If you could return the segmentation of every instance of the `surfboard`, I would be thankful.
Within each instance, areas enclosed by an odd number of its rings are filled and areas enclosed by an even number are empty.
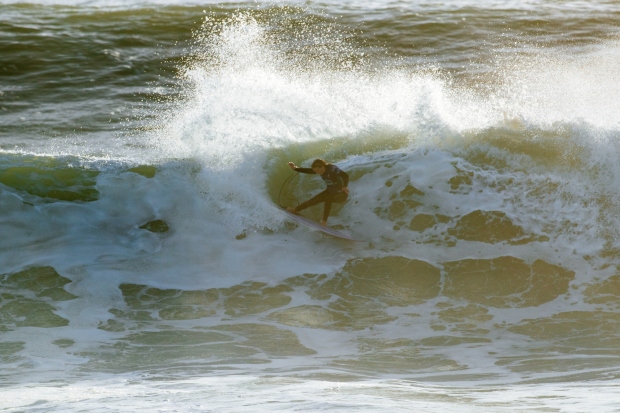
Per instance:
[[[341,239],[352,241],[358,241],[347,234],[341,231],[331,228],[327,226],[324,226],[317,222],[301,215],[295,214],[290,212],[283,208],[282,210],[292,219],[297,222],[324,233]]]

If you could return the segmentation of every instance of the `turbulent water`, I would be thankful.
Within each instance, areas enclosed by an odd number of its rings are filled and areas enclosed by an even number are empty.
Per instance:
[[[382,0],[302,2],[80,1],[0,1],[0,412],[159,411],[258,412],[268,411],[357,412],[607,412],[620,411],[620,115],[620,3],[612,1],[479,1],[413,2]],[[308,167],[314,158],[325,158],[350,174],[350,200],[333,208],[328,224],[361,241],[348,243],[289,221],[278,205],[296,205],[324,188],[317,176],[293,174],[286,162]],[[321,219],[321,206],[303,211],[309,218]]]

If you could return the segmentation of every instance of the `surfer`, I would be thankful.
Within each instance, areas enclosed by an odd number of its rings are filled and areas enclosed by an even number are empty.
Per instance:
[[[347,200],[349,192],[348,186],[349,176],[335,165],[328,163],[322,159],[317,159],[312,162],[311,168],[304,168],[298,167],[292,162],[288,162],[289,167],[295,171],[308,174],[316,174],[320,175],[327,185],[326,189],[310,199],[302,203],[296,207],[288,207],[287,210],[292,213],[298,214],[302,210],[314,205],[324,202],[324,210],[321,225],[326,226],[332,203],[342,203]]]

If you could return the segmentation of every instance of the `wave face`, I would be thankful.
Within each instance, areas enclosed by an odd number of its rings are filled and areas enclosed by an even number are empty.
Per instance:
[[[184,2],[1,2],[0,7],[0,230],[0,360],[3,365],[1,407],[10,410],[76,410],[229,409],[327,411],[347,409],[409,411],[412,400],[421,411],[508,411],[527,406],[533,410],[614,412],[618,391],[620,329],[619,212],[619,46],[616,34],[618,5],[610,2],[450,2],[440,5],[365,2],[196,4]],[[329,224],[363,241],[354,243],[333,239],[288,221],[278,205],[296,205],[324,188],[317,176],[292,173],[288,161],[307,167],[317,157],[333,162],[350,175],[348,203],[334,206]],[[320,220],[321,206],[303,211],[307,217]]]

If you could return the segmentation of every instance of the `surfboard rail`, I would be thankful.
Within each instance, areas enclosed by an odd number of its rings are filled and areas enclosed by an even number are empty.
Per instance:
[[[301,215],[293,213],[289,211],[283,207],[282,209],[291,219],[308,227],[317,230],[334,237],[350,241],[359,242],[359,240],[354,239],[348,234],[344,232],[322,225],[315,221]]]

